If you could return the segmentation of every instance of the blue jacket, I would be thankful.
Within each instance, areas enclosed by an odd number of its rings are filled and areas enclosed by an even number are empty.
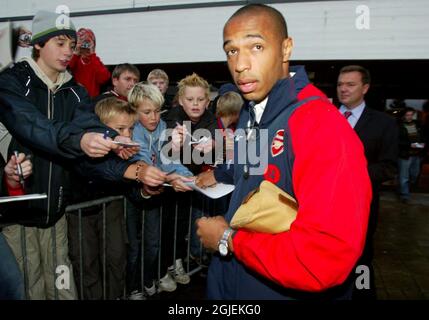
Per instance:
[[[133,160],[141,160],[148,164],[154,165],[165,172],[170,172],[174,169],[177,174],[184,176],[191,176],[193,175],[185,166],[181,164],[179,160],[176,160],[171,163],[163,163],[161,156],[161,150],[166,140],[164,135],[167,128],[166,123],[161,119],[156,129],[152,132],[148,131],[139,121],[135,126],[133,133],[133,140],[140,144],[140,150],[133,158]]]

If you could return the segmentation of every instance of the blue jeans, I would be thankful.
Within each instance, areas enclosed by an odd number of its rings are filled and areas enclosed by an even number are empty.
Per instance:
[[[3,235],[0,232],[0,300],[18,300],[25,299],[25,295],[23,278],[16,261],[15,257],[12,252]]]
[[[157,272],[159,248],[160,228],[160,202],[157,197],[153,197],[141,205],[135,205],[128,201],[127,204],[127,228],[129,244],[129,249],[127,259],[127,287],[129,292],[140,289],[141,277],[141,266],[142,228],[143,234],[144,258],[143,262],[144,272],[144,285],[148,287],[152,287],[152,281],[158,278]],[[144,226],[142,222],[143,210],[144,212]]]
[[[401,199],[409,199],[410,195],[410,188],[409,190],[410,183],[415,184],[419,175],[420,171],[420,164],[421,160],[419,156],[411,156],[407,159],[398,159],[399,173],[399,181],[400,195]]]

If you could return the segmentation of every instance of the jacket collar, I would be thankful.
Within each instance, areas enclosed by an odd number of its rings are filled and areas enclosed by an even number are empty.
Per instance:
[[[272,122],[282,110],[292,104],[298,100],[298,94],[309,82],[304,66],[294,66],[290,68],[290,77],[278,80],[270,92],[268,97],[268,101],[260,122],[260,125],[263,126],[268,123]]]
[[[59,73],[57,80],[55,83],[51,80],[49,78],[32,58],[28,57],[23,57],[20,61],[26,62],[34,73],[36,77],[46,85],[50,90],[55,92],[56,90],[60,88],[66,83],[72,80],[72,76],[67,71]]]

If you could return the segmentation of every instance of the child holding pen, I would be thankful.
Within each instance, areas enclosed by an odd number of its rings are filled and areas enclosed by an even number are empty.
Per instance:
[[[166,128],[165,122],[160,119],[160,113],[164,100],[163,95],[156,86],[149,84],[137,83],[131,90],[128,96],[129,103],[138,113],[138,121],[134,127],[133,140],[139,143],[141,147],[135,158],[150,165],[146,170],[147,174],[161,177],[167,172],[167,179],[176,191],[188,191],[193,190],[184,183],[193,179],[185,178],[193,175],[181,162],[165,164],[161,158],[161,149],[165,140],[163,136]],[[143,190],[144,194],[148,199],[142,206],[130,205],[127,217],[127,221],[130,249],[128,256],[130,278],[128,282],[131,287],[130,298],[135,299],[141,294],[135,280],[139,273],[137,258],[140,250],[138,231],[141,225],[139,219],[143,209],[145,214],[144,219],[144,283],[146,295],[150,296],[156,293],[155,281],[158,277],[157,272],[157,263],[159,250],[160,228],[160,216],[161,200],[166,198],[158,195],[163,191],[163,186],[151,187],[144,185]],[[168,271],[165,276],[159,280],[158,291],[172,291],[176,289],[176,284],[173,280],[171,275]],[[182,283],[189,283],[189,277],[183,273]],[[181,258],[176,262],[183,270]]]
[[[16,300],[25,298],[23,278],[15,257],[1,232],[1,225],[0,227],[0,300]],[[12,156],[6,165],[3,158],[0,155],[0,196],[15,196],[25,194],[21,184],[20,180],[28,177],[32,172],[32,164],[30,160],[26,159],[24,153]],[[16,215],[18,207],[16,203],[11,204],[4,204],[0,205],[0,224],[7,221],[8,214]],[[18,168],[22,172],[18,174]]]
[[[207,109],[210,102],[209,96],[210,92],[210,86],[206,80],[198,75],[194,73],[180,80],[178,84],[178,96],[179,106],[171,109],[165,117],[168,128],[174,128],[172,138],[172,146],[174,151],[180,150],[182,161],[192,172],[195,175],[209,169],[214,163],[215,129],[217,128],[216,117]],[[180,201],[181,207],[188,208],[190,202],[192,206],[190,245],[190,258],[196,262],[204,260],[204,254],[199,239],[196,235],[195,230],[195,220],[203,215],[207,216],[215,208],[213,203],[208,198],[197,192],[192,192],[189,197],[181,197]],[[207,139],[200,139],[201,135]],[[186,158],[191,159],[190,163]],[[193,157],[188,157],[190,153]],[[187,213],[183,212],[182,215]]]
[[[81,224],[83,245],[80,253],[79,236],[79,216],[73,213],[68,215],[70,256],[74,268],[76,280],[80,280],[80,269],[83,269],[83,287],[81,299],[96,300],[103,299],[103,290],[106,294],[105,298],[110,300],[122,297],[125,283],[126,257],[126,238],[123,200],[116,200],[106,204],[104,216],[103,207],[99,205],[82,210],[82,217]],[[109,196],[123,195],[132,196],[135,185],[132,181],[109,179],[113,168],[102,164],[112,159],[116,159],[116,155],[112,153],[103,159],[86,159],[76,164],[76,173],[71,178],[75,203],[94,200]],[[137,116],[136,112],[130,107],[128,103],[115,97],[108,97],[98,102],[95,107],[95,112],[102,123],[122,136],[131,139],[134,126]],[[103,177],[90,174],[90,166],[101,166],[105,168]],[[103,250],[104,242],[107,249],[104,262],[103,255]],[[104,284],[102,270],[106,271]],[[81,266],[80,254],[84,255]],[[105,132],[105,138],[108,138],[109,132]],[[101,268],[105,261],[105,269]],[[102,232],[104,227],[106,232]]]

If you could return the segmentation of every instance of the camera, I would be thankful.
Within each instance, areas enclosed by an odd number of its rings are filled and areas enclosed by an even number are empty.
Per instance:
[[[89,49],[90,47],[90,42],[88,41],[84,41],[81,46],[82,49]]]
[[[26,44],[30,44],[32,38],[30,34],[24,33],[19,36],[19,41],[20,41]]]

